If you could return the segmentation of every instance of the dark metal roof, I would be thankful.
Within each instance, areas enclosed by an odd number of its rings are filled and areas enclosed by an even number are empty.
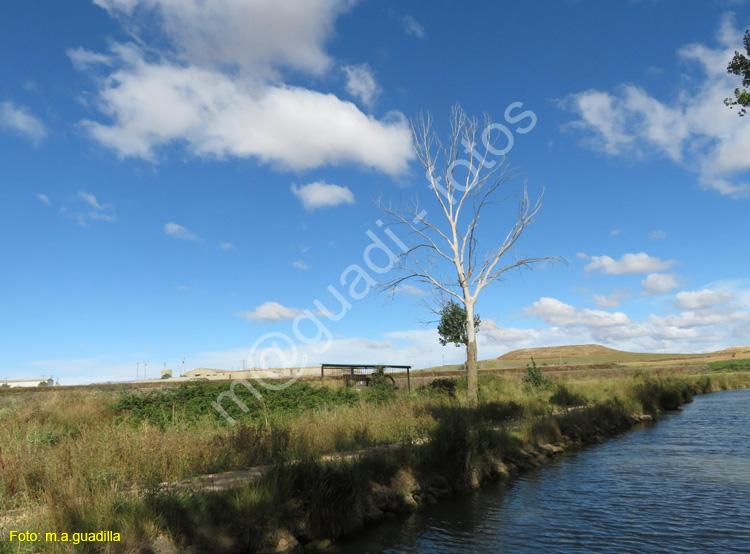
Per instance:
[[[406,365],[377,364],[329,364],[325,363],[320,366],[326,368],[374,368],[381,367],[386,368],[407,369],[411,369],[412,366]]]

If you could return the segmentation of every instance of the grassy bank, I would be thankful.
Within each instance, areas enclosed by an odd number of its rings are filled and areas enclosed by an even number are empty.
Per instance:
[[[750,385],[750,372],[711,369],[702,374],[661,377],[642,370],[617,378],[590,375],[534,386],[517,377],[484,376],[480,382],[480,404],[473,409],[465,405],[462,381],[441,380],[414,393],[380,387],[363,390],[298,383],[283,391],[265,391],[262,402],[237,389],[249,411],[226,407],[239,423],[232,427],[210,406],[225,385],[199,383],[161,391],[119,391],[0,395],[0,517],[6,520],[0,527],[0,552],[126,552],[141,547],[142,551],[177,552],[191,545],[204,552],[245,552],[339,538],[391,512],[410,511],[441,496],[477,488],[484,480],[504,478],[562,449],[602,439],[660,411],[679,407],[695,394]],[[231,491],[213,492],[164,489],[158,484],[210,473],[245,468],[268,463],[274,467],[260,479]],[[64,533],[111,531],[121,534],[120,543],[11,543],[6,540],[10,530]],[[324,455],[395,443],[405,444],[402,449],[372,452],[362,457],[323,461]]]

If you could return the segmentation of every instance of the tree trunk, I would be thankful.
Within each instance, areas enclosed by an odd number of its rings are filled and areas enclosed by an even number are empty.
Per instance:
[[[476,335],[474,321],[474,303],[471,301],[465,301],[466,313],[467,349],[466,371],[467,373],[467,392],[469,405],[476,406],[478,402],[477,358],[477,350]]]

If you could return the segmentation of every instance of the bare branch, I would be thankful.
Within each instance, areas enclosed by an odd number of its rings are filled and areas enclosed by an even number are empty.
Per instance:
[[[491,137],[491,120],[485,115],[485,131],[478,135],[478,123],[457,104],[451,110],[450,135],[444,144],[434,130],[430,115],[421,114],[411,121],[413,149],[424,169],[432,193],[440,209],[430,213],[422,209],[418,201],[409,206],[402,204],[400,211],[378,204],[395,224],[406,231],[402,238],[413,241],[396,261],[394,270],[398,276],[379,287],[393,294],[398,286],[410,280],[428,284],[436,294],[435,302],[441,307],[454,298],[466,307],[467,354],[467,371],[470,401],[476,401],[476,337],[474,321],[474,306],[480,291],[512,269],[531,268],[545,261],[565,261],[554,256],[516,258],[509,263],[504,261],[526,229],[532,224],[541,206],[542,195],[532,203],[529,199],[526,184],[521,190],[517,215],[499,244],[479,258],[477,233],[481,216],[488,207],[505,199],[498,197],[499,191],[516,175],[507,167],[504,151],[497,150]],[[456,169],[467,169],[465,178],[459,176]],[[451,276],[446,276],[440,267],[449,267]],[[442,164],[442,173],[437,169]]]

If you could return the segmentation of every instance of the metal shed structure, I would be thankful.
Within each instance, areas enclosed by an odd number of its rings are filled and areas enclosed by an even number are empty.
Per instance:
[[[405,381],[408,390],[411,391],[410,374],[411,366],[406,365],[366,364],[321,364],[321,379],[331,378],[344,380],[348,383],[361,383],[368,386],[373,374],[378,372],[381,367],[384,371],[385,375],[396,385],[398,386]]]

